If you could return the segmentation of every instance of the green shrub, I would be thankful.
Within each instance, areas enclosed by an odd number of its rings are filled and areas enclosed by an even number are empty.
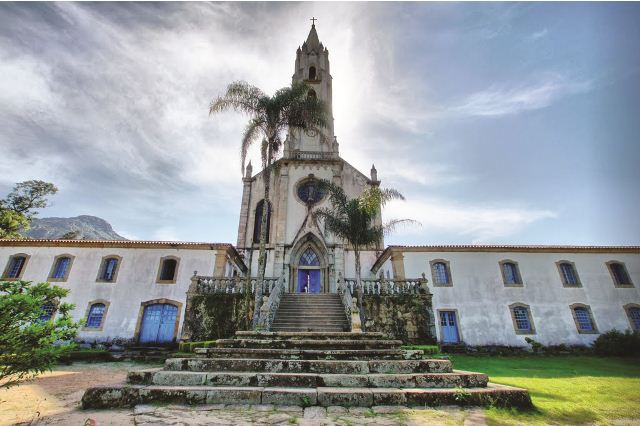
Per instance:
[[[402,348],[400,349],[412,350],[423,350],[425,355],[432,355],[439,354],[440,350],[438,346],[436,345],[404,345],[400,347]]]
[[[614,329],[600,335],[593,343],[593,348],[598,355],[605,356],[640,356],[640,333],[628,330],[624,333]]]
[[[179,352],[194,353],[196,348],[208,348],[216,346],[216,340],[209,341],[189,342],[180,343],[178,347]]]

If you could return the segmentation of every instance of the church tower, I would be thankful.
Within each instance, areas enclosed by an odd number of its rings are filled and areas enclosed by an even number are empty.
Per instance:
[[[311,130],[304,131],[297,129],[292,130],[289,135],[284,154],[285,158],[295,158],[306,155],[305,153],[317,153],[322,152],[326,158],[339,156],[338,145],[334,135],[332,105],[332,77],[330,73],[329,50],[320,42],[314,23],[305,42],[296,51],[295,69],[292,78],[292,82],[304,82],[310,87],[309,96],[315,96],[326,103],[328,110],[328,125],[322,136]]]
[[[355,277],[355,260],[353,252],[347,244],[324,229],[323,224],[317,221],[313,213],[319,207],[329,207],[328,194],[323,194],[319,187],[320,179],[328,180],[342,187],[349,198],[355,198],[368,188],[379,185],[375,168],[371,172],[371,176],[364,175],[340,157],[336,138],[334,132],[332,109],[332,78],[330,71],[328,49],[320,42],[314,22],[306,40],[296,51],[295,66],[292,82],[304,82],[310,87],[308,95],[317,97],[326,103],[328,110],[328,124],[321,134],[308,130],[291,129],[284,144],[282,158],[277,160],[270,177],[270,191],[267,222],[267,277],[284,277],[289,292],[336,292],[339,277]],[[243,178],[243,192],[237,246],[250,270],[251,276],[257,276],[260,228],[264,203],[264,184],[262,170],[254,175],[253,168],[248,165]],[[372,266],[383,244],[381,240],[378,246],[361,252],[362,275],[367,276],[368,266]],[[381,218],[377,217],[376,224],[381,224]]]

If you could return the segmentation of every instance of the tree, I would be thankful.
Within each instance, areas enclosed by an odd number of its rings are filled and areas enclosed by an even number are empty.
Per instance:
[[[68,294],[69,290],[45,282],[34,285],[26,281],[0,282],[0,388],[7,387],[17,384],[23,378],[50,370],[59,356],[74,347],[73,340],[82,322],[74,322],[68,313],[75,307],[59,301]]]
[[[284,136],[293,128],[315,130],[324,138],[322,130],[327,125],[327,109],[325,103],[314,96],[309,96],[310,87],[303,83],[293,83],[291,87],[280,88],[273,96],[266,95],[260,89],[241,81],[229,85],[225,94],[212,102],[209,109],[210,115],[228,110],[244,113],[249,116],[249,122],[245,129],[241,144],[241,169],[244,173],[246,159],[249,148],[256,142],[261,141],[261,156],[263,169],[264,197],[260,234],[258,269],[258,279],[256,284],[253,326],[257,326],[262,298],[262,290],[266,266],[266,246],[267,224],[270,190],[270,179],[273,165],[284,142]]]
[[[54,184],[38,180],[25,181],[17,184],[4,200],[0,200],[0,238],[18,238],[21,236],[19,231],[29,229],[30,221],[37,213],[35,209],[43,208],[47,206],[47,196],[55,194],[58,190]]]
[[[349,199],[342,188],[327,180],[322,180],[321,189],[328,191],[331,207],[318,208],[314,212],[314,216],[323,222],[326,229],[338,237],[350,244],[355,256],[356,284],[358,303],[360,311],[361,321],[364,327],[363,292],[361,278],[361,270],[360,253],[362,249],[372,246],[381,241],[382,237],[392,232],[399,224],[418,223],[410,219],[395,219],[381,225],[376,225],[375,221],[381,211],[382,207],[392,200],[397,199],[404,200],[404,196],[395,189],[382,189],[376,186],[365,190],[358,198]]]

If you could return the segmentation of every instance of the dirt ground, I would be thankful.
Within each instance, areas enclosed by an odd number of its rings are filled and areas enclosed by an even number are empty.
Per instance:
[[[78,363],[68,366],[57,366],[53,372],[48,372],[7,390],[0,390],[0,425],[24,424],[69,425],[83,425],[87,419],[96,419],[100,425],[134,425],[133,413],[131,409],[115,410],[80,410],[80,401],[85,389],[98,384],[116,384],[125,382],[127,370],[149,368],[150,366],[143,364],[117,362],[115,363]]]
[[[127,371],[161,366],[136,363],[115,362],[111,363],[76,363],[70,366],[59,366],[54,370],[22,383],[7,390],[0,390],[0,426],[17,424],[32,425],[96,426],[117,425],[199,425],[204,424],[227,425],[245,425],[294,424],[311,426],[371,424],[380,425],[486,425],[486,419],[481,409],[462,410],[456,407],[447,407],[440,409],[411,409],[404,407],[345,408],[339,407],[324,408],[320,407],[280,407],[263,405],[249,406],[240,405],[182,406],[171,405],[163,406],[138,406],[133,409],[86,410],[80,409],[80,401],[85,389],[95,385],[125,383]]]

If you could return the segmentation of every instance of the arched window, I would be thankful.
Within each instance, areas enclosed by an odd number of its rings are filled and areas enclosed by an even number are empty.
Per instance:
[[[56,308],[55,304],[52,302],[47,302],[42,306],[41,310],[41,314],[39,320],[44,322],[48,321],[52,318],[54,311],[55,313]]]
[[[4,272],[3,277],[5,279],[20,279],[23,273],[27,262],[30,256],[23,254],[17,254],[10,257]]]
[[[632,330],[636,331],[640,331],[640,305],[636,304],[628,304],[624,306],[624,308],[627,314]]]
[[[260,239],[262,220],[264,200],[260,200],[257,204],[255,212],[253,240],[254,243],[259,243]],[[270,227],[271,205],[269,202],[267,208],[266,231],[266,242],[269,242]]]
[[[106,307],[104,303],[95,303],[90,306],[86,321],[86,328],[101,328],[104,317]]]
[[[522,283],[517,263],[510,261],[500,261],[504,285],[521,285]]]
[[[587,305],[576,304],[571,306],[575,323],[579,333],[595,333],[597,332],[590,309]]]
[[[514,304],[510,306],[511,314],[515,330],[517,334],[535,334],[535,330],[531,316],[531,314],[528,305],[518,304]]]
[[[434,285],[447,286],[451,286],[452,284],[451,275],[449,267],[449,262],[442,260],[435,260],[431,262],[431,268],[433,281]]]
[[[178,263],[176,259],[170,258],[164,258],[161,262],[161,268],[159,277],[159,281],[171,281],[175,282],[176,271]]]
[[[302,255],[300,259],[299,265],[302,266],[320,266],[320,262],[317,254],[313,249],[309,248],[308,247]]]
[[[117,276],[122,257],[115,255],[112,255],[103,257],[97,280],[97,281],[102,282],[116,282]]]
[[[616,287],[620,286],[623,287],[633,286],[625,265],[623,263],[615,261],[606,262],[613,280]]]
[[[50,275],[49,280],[64,281],[67,279],[71,266],[72,262],[72,256],[62,255],[55,258],[53,266]]]
[[[310,89],[307,94],[308,97],[311,98],[316,98],[317,96],[315,90],[311,89]]]
[[[309,80],[316,80],[316,68],[313,66],[312,65],[309,69]]]
[[[581,285],[574,264],[570,262],[566,261],[561,261],[557,263],[563,285],[566,287],[580,287]]]

